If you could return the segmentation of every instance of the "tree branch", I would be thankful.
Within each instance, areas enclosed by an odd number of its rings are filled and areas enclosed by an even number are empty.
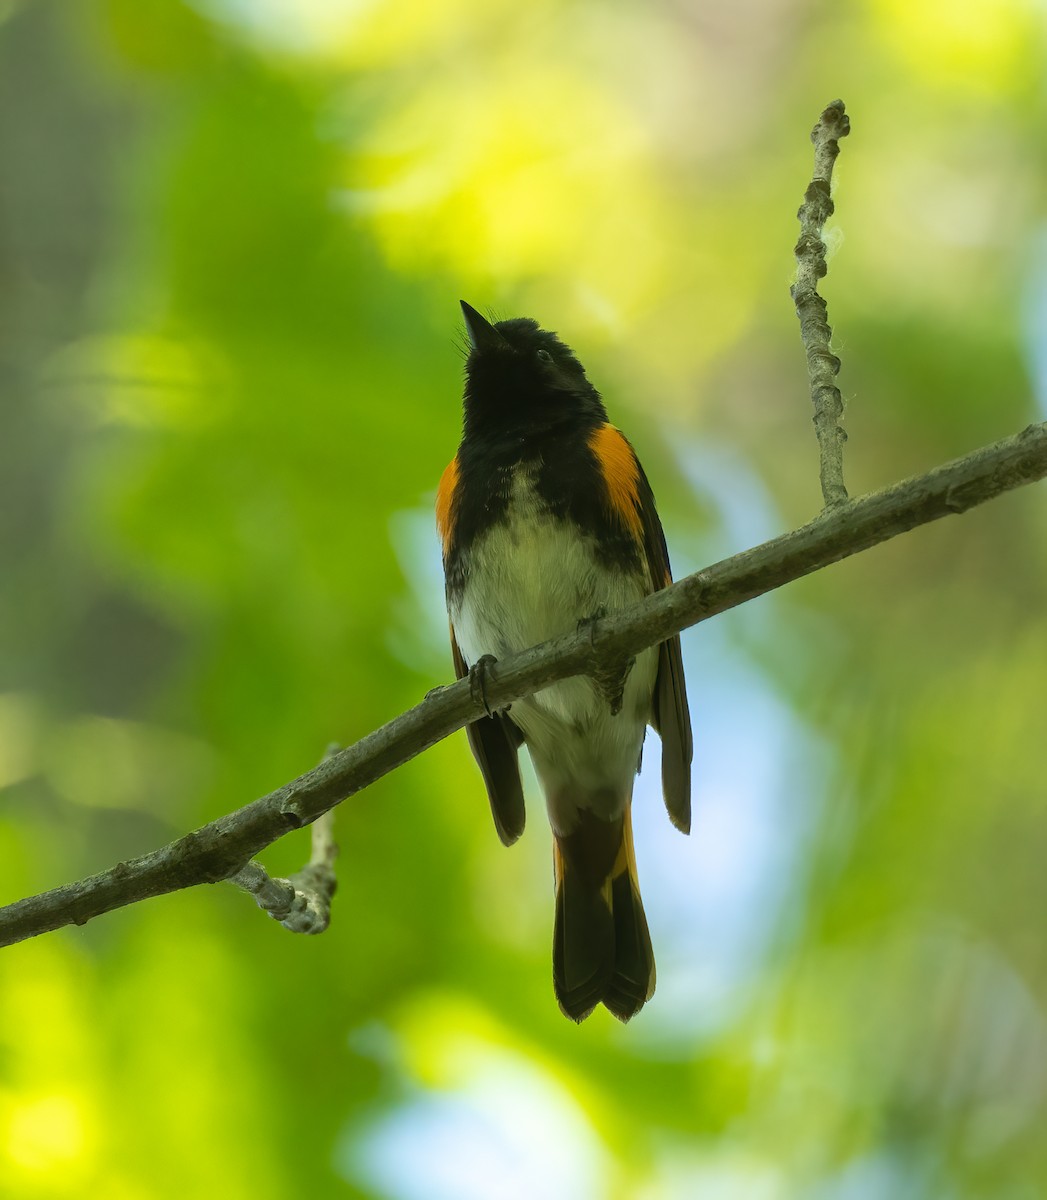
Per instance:
[[[809,524],[704,569],[589,628],[576,631],[501,661],[487,672],[485,694],[491,708],[501,708],[559,680],[578,674],[593,674],[605,660],[631,656],[681,630],[920,525],[967,509],[1047,475],[1047,424],[1037,424],[955,461],[860,499],[834,504]],[[70,924],[82,924],[101,914],[147,898],[238,874],[254,855],[286,833],[316,820],[321,814],[484,713],[483,703],[472,696],[469,678],[431,692],[423,702],[299,778],[157,850],[93,876],[0,908],[0,947]]]
[[[797,215],[801,225],[801,234],[794,251],[797,262],[796,281],[790,289],[801,328],[801,336],[806,352],[815,427],[819,447],[821,487],[825,506],[830,507],[845,502],[848,496],[843,477],[843,447],[847,435],[838,422],[843,414],[842,396],[834,381],[841,364],[830,348],[831,330],[827,318],[827,305],[817,290],[817,282],[827,274],[826,248],[822,235],[824,225],[835,209],[830,195],[833,166],[839,152],[839,140],[850,133],[850,124],[842,100],[836,100],[823,111],[810,137],[816,149],[813,177]]]

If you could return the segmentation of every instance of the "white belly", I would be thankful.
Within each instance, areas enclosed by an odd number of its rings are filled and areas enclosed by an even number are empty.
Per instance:
[[[525,474],[517,474],[508,520],[481,536],[464,561],[465,597],[450,611],[456,637],[466,662],[473,664],[485,653],[501,658],[577,628],[578,623],[601,611],[612,612],[637,602],[649,589],[645,579],[604,566],[569,527],[547,513],[536,499]],[[628,802],[650,712],[657,662],[656,648],[639,654],[628,677],[621,712],[612,717],[609,702],[588,678],[578,677],[557,683],[512,706],[512,719],[522,730],[545,793],[553,827],[564,833],[573,825],[572,814],[579,805],[599,808],[605,816],[615,815]]]

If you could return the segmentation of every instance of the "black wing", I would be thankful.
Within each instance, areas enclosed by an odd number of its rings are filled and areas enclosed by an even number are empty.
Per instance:
[[[479,718],[466,727],[470,748],[480,768],[487,790],[496,830],[503,844],[510,845],[522,834],[525,824],[525,809],[517,750],[524,740],[522,732],[507,715],[499,713]],[[460,680],[470,672],[451,628],[451,644],[456,676]]]
[[[679,634],[660,644],[654,697],[652,725],[661,738],[663,796],[668,813],[674,825],[687,834],[691,824],[691,764],[693,752],[692,731],[687,700]],[[645,475],[637,460],[639,506],[643,524],[644,545],[654,590],[659,590],[669,584],[672,579],[665,537],[656,511],[653,492]]]

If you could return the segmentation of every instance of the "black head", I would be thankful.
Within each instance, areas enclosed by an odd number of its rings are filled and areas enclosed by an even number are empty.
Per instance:
[[[600,424],[607,416],[599,395],[571,350],[552,333],[543,329],[531,318],[519,318],[491,323],[463,300],[461,304],[471,348],[467,359],[464,404],[466,433],[517,437],[531,433],[550,432],[562,427]]]

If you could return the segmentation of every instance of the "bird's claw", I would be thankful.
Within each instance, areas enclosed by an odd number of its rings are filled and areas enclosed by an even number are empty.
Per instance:
[[[611,716],[618,715],[623,706],[625,684],[634,662],[633,657],[624,661],[620,660],[604,663],[600,661],[592,674],[593,681],[601,694],[609,703]],[[607,610],[601,606],[591,616],[579,620],[577,627],[579,631],[588,630],[590,646],[595,651],[595,637],[599,621],[607,615]]]
[[[608,703],[611,715],[616,716],[621,712],[624,701],[624,692],[627,679],[635,660],[631,658],[623,662],[619,661],[601,668],[593,677],[595,684]]]
[[[594,648],[594,641],[597,628],[599,621],[607,615],[607,610],[602,606],[589,616],[579,619],[576,627],[579,632],[587,630],[589,635],[590,647]]]
[[[486,716],[491,718],[494,714],[488,702],[486,692],[487,673],[490,667],[498,661],[494,655],[484,654],[470,667],[469,674],[471,698],[476,702],[481,702]]]

